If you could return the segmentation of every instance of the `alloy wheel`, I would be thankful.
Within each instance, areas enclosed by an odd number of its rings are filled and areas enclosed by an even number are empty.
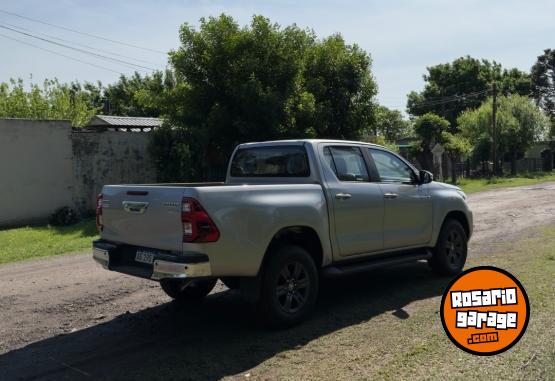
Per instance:
[[[452,229],[447,236],[445,243],[446,256],[450,265],[457,265],[463,257],[464,251],[464,245],[463,238],[459,232],[454,229]]]
[[[279,274],[275,290],[275,295],[279,305],[282,310],[287,313],[295,313],[301,309],[305,304],[310,290],[307,271],[302,263],[298,262],[288,262],[283,268]]]

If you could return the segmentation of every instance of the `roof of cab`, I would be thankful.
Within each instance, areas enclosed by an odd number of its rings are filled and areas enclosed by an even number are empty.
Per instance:
[[[332,139],[292,139],[290,140],[278,140],[270,141],[256,142],[242,143],[237,147],[256,146],[269,146],[278,144],[287,145],[299,145],[307,143],[313,145],[320,143],[330,143],[353,144],[374,146],[381,147],[381,146],[376,144],[357,141],[342,140]]]

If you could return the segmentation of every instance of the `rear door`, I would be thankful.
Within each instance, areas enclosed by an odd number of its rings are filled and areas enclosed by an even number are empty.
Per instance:
[[[101,234],[102,238],[110,241],[139,246],[178,252],[182,252],[183,235],[181,217],[181,205],[184,188],[173,186],[127,186],[104,186],[103,191],[102,208],[103,230]]]
[[[371,160],[370,165],[373,171],[377,171],[378,179],[384,201],[384,249],[393,249],[427,244],[430,240],[432,231],[432,201],[427,184],[419,185],[415,171],[398,156],[388,151],[377,148],[366,148]]]
[[[379,184],[371,182],[368,170],[361,147],[354,145],[337,145],[323,145],[319,147],[321,156],[324,160],[322,167],[326,183],[326,191],[333,208],[333,232],[339,256],[344,257],[381,250],[383,246],[383,207],[384,203]]]

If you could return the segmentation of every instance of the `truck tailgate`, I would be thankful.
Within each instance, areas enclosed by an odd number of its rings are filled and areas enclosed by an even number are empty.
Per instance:
[[[104,186],[102,193],[102,215],[103,225],[102,238],[110,241],[177,252],[181,252],[183,239],[181,216],[181,205],[184,187],[165,186],[117,185],[115,186]]]

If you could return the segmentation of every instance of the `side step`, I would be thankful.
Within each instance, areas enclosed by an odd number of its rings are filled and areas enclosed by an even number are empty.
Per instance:
[[[364,272],[378,268],[388,266],[395,265],[432,258],[432,252],[429,250],[398,254],[391,254],[377,258],[373,258],[363,261],[340,263],[326,267],[322,269],[322,275],[329,278],[336,277]]]

